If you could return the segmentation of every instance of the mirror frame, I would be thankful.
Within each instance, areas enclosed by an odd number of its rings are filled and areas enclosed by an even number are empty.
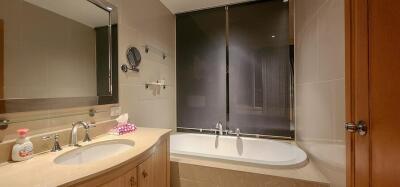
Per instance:
[[[108,91],[109,94],[105,95],[84,97],[71,97],[49,98],[39,98],[25,99],[27,98],[19,99],[0,99],[0,114],[8,113],[25,112],[45,110],[50,110],[67,108],[80,107],[94,106],[98,105],[115,104],[119,102],[118,95],[118,15],[117,8],[113,5],[105,0],[86,0],[109,13],[108,36],[109,40],[108,45],[109,56],[108,60],[109,64],[108,80],[109,84]],[[117,26],[114,33],[113,26]],[[113,36],[115,36],[116,40],[112,40]]]

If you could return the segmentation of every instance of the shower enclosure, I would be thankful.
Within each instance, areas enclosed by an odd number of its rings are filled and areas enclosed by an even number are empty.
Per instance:
[[[215,128],[215,124],[219,121],[223,123],[226,130],[240,129],[241,133],[262,136],[289,138],[294,138],[293,115],[293,51],[289,26],[289,3],[279,0],[267,0],[191,12],[178,14],[176,23],[177,53],[177,110],[178,131],[193,129],[202,131]]]

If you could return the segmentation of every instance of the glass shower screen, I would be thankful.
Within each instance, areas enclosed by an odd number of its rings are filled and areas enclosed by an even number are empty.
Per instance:
[[[229,34],[228,38],[229,54],[229,116],[228,126],[232,129],[240,128],[241,132],[256,134],[264,134],[278,136],[290,136],[290,122],[291,106],[290,102],[291,80],[291,75],[289,33],[289,19],[288,4],[279,0],[277,1],[264,1],[247,4],[234,5],[229,7]]]
[[[226,124],[226,59],[225,26],[225,8],[217,8],[215,9],[207,10],[176,15],[176,31],[177,45],[176,43],[177,64],[176,68],[177,72],[177,117],[178,127],[211,129],[215,128],[215,124],[220,121]]]
[[[228,130],[239,128],[242,133],[253,134],[293,137],[291,129],[292,81],[292,75],[291,54],[289,38],[289,4],[280,0],[267,0],[197,11],[177,15],[177,99],[178,127],[206,129],[215,128],[216,122],[221,121]]]

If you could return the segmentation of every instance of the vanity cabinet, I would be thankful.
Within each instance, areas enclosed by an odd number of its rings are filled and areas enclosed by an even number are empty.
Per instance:
[[[137,182],[137,170],[136,168],[124,174],[123,175],[103,184],[99,185],[99,187],[138,187]]]
[[[115,169],[110,170],[104,174],[90,178],[72,186],[79,187],[91,187],[95,186],[102,187],[170,187],[169,174],[169,137],[167,137],[152,148],[144,153],[140,158],[133,159],[127,163]]]
[[[152,156],[142,163],[137,167],[138,173],[138,187],[168,187],[169,185],[169,155],[166,154],[167,153],[169,154],[169,151],[167,150],[167,146],[166,142],[164,142],[159,146],[158,150],[153,153]]]

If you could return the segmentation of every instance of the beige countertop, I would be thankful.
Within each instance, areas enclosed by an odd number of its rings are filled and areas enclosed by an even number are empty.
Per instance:
[[[132,149],[110,157],[105,159],[78,165],[59,165],[54,163],[53,160],[59,155],[77,148],[71,147],[63,147],[63,150],[59,152],[49,152],[42,154],[36,155],[31,159],[26,161],[7,164],[0,167],[0,187],[30,187],[50,187],[57,186],[76,181],[104,172],[125,163],[125,162],[135,160],[147,152],[152,151],[152,149],[159,141],[161,137],[164,137],[169,134],[170,130],[166,129],[149,128],[139,127],[136,132],[120,136],[112,135],[103,135],[97,137],[88,143],[81,143],[83,146],[97,142],[118,139],[126,139],[134,141],[135,145]]]

